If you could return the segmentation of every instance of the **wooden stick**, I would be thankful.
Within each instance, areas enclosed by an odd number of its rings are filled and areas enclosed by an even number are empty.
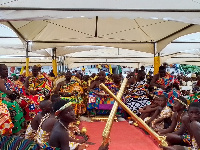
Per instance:
[[[110,137],[110,133],[112,125],[114,121],[114,118],[118,108],[118,103],[119,102],[115,101],[109,116],[107,121],[106,125],[102,134],[103,140],[102,144],[105,146],[109,141]],[[124,90],[126,86],[127,81],[128,81],[126,77],[123,81],[123,83],[122,83],[119,91],[117,95],[117,99],[119,99],[120,100],[123,95]],[[101,84],[100,85],[101,87]]]
[[[141,127],[151,135],[153,139],[154,138],[160,145],[167,147],[168,145],[166,141],[166,137],[164,136],[160,136],[153,130],[140,118],[136,115],[121,101],[103,84],[100,84],[101,87],[109,94],[110,94],[110,96],[114,98],[125,111],[136,121],[137,121],[137,122],[139,125]]]

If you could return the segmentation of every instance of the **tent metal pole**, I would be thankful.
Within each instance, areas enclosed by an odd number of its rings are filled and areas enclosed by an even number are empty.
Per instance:
[[[29,50],[29,42],[27,40],[26,45],[27,43],[26,50],[26,77],[30,76],[29,75],[29,58],[28,54]]]
[[[63,58],[63,72],[66,72],[66,68],[65,61],[66,57],[64,55]]]
[[[52,62],[53,72],[56,77],[57,75],[57,68],[56,55],[56,48],[53,48],[52,51]]]
[[[159,67],[160,67],[160,53],[158,53],[158,55],[157,55],[157,43],[154,43],[154,75],[157,74],[159,72]],[[156,55],[157,55],[157,56]]]

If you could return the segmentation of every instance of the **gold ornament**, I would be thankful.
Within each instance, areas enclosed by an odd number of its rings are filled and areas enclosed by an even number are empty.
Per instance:
[[[86,134],[87,132],[86,126],[85,128],[84,126],[81,130],[82,135],[83,134]]]

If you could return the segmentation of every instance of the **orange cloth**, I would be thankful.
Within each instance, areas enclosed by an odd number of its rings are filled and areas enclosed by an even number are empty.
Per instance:
[[[14,126],[14,124],[12,122],[9,111],[8,110],[6,105],[2,103],[1,99],[0,102],[0,135],[8,134],[12,134],[12,129]]]

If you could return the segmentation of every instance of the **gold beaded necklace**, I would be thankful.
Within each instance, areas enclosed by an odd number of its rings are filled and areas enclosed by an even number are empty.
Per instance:
[[[63,126],[66,131],[68,131],[68,128],[59,120],[58,120],[61,125]]]

